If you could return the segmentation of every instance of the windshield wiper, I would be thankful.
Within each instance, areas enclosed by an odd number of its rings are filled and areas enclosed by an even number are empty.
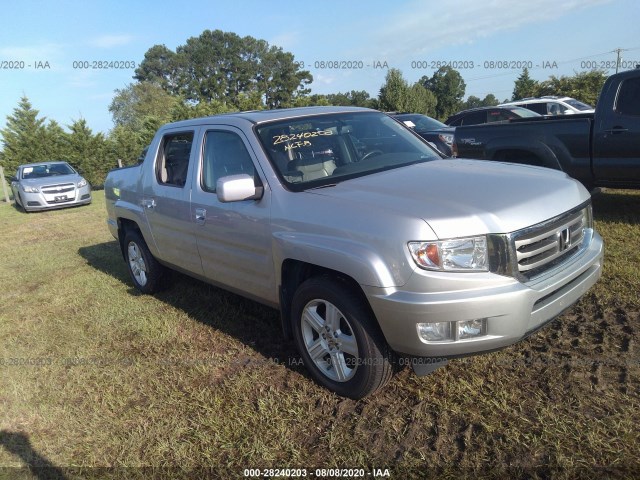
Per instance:
[[[326,188],[333,187],[337,186],[337,181],[336,183],[332,183],[324,185],[320,185],[315,187],[311,187],[305,190],[311,190],[322,189]]]

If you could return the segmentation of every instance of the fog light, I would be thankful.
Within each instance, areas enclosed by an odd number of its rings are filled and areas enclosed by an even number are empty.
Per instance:
[[[426,341],[446,341],[451,340],[451,322],[438,322],[434,323],[421,323],[417,324],[419,336]]]
[[[485,327],[486,323],[486,319],[475,319],[473,320],[463,321],[457,322],[457,337],[459,340],[481,336],[485,334],[486,329]]]

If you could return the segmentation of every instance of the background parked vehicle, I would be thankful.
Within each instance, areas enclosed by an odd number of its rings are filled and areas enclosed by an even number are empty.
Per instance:
[[[455,128],[449,126],[437,120],[423,114],[405,113],[395,113],[391,116],[401,121],[410,128],[414,129],[416,133],[425,139],[444,155],[448,157],[452,157],[452,147],[454,136]]]
[[[587,188],[598,187],[640,188],[640,68],[610,76],[604,84],[594,114],[562,115],[551,117],[539,117],[526,120],[486,126],[462,126],[456,128],[454,147],[459,157],[506,161],[547,167],[563,171],[582,182]]]
[[[11,187],[16,203],[22,207],[26,212],[53,209],[87,204],[91,203],[91,188],[88,182],[66,162],[60,161],[20,165],[15,176],[11,178]]]
[[[541,115],[562,115],[586,113],[595,113],[594,107],[570,97],[550,96],[544,96],[539,98],[526,98],[502,104],[498,106],[517,106],[526,108]]]
[[[448,126],[473,125],[498,122],[503,122],[514,119],[536,117],[541,115],[524,108],[515,106],[493,106],[491,107],[481,107],[465,110],[457,113],[449,117],[445,122]]]

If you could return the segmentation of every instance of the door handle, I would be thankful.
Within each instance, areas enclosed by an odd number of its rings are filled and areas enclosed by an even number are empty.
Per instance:
[[[195,211],[195,219],[197,224],[204,225],[206,220],[206,209],[202,208],[196,208]]]
[[[621,133],[628,132],[628,129],[621,126],[616,126],[610,129],[604,130],[604,133],[609,134],[616,134]]]
[[[151,209],[155,208],[156,204],[155,200],[153,199],[143,199],[142,201],[142,205],[144,208]]]

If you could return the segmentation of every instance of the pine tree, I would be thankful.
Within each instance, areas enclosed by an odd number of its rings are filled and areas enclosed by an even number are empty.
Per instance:
[[[405,100],[408,94],[408,82],[404,79],[401,71],[392,67],[387,73],[384,85],[380,88],[379,97],[379,105],[382,110],[403,112],[404,110]]]
[[[110,168],[117,168],[117,160],[121,160],[124,165],[134,165],[143,149],[147,144],[141,137],[140,132],[134,130],[126,126],[116,125],[110,132],[107,141],[107,157],[111,160]]]
[[[12,114],[8,116],[5,128],[0,130],[3,146],[2,156],[0,158],[0,163],[8,174],[13,174],[21,164],[31,163],[50,160],[47,142],[47,130],[44,124],[46,118],[38,118],[39,111],[34,109],[26,96],[23,96]]]
[[[538,84],[536,80],[530,78],[528,69],[525,67],[522,73],[515,82],[514,88],[512,96],[512,100],[518,100],[523,98],[532,97],[536,96]]]
[[[68,142],[67,138],[68,134],[63,129],[55,120],[49,120],[43,132],[42,142],[44,146],[47,160],[61,160],[66,161],[68,156],[67,147]]]
[[[67,143],[68,161],[75,168],[87,179],[92,186],[101,186],[104,182],[107,172],[115,166],[109,163],[106,157],[106,148],[104,136],[100,133],[94,135],[92,131],[88,126],[85,119],[79,119],[69,126],[70,132],[67,136]]]

